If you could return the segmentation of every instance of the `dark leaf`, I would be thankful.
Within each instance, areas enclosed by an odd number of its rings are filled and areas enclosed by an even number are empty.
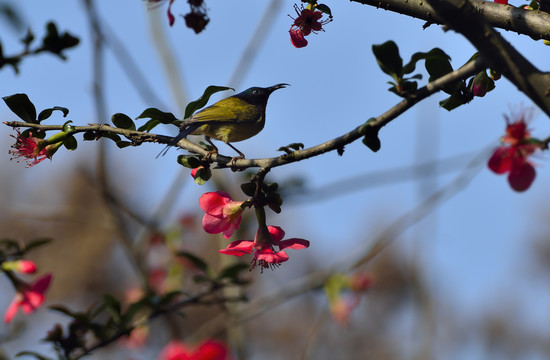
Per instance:
[[[144,131],[149,132],[154,128],[161,123],[160,121],[156,120],[150,120],[145,123],[145,124],[138,128],[138,131]]]
[[[104,133],[102,133],[101,136],[112,140],[116,143],[120,141],[121,141],[121,139],[119,135],[117,134],[106,132]]]
[[[210,97],[215,93],[222,91],[228,90],[230,89],[234,91],[234,89],[229,87],[219,86],[208,86],[201,97],[198,99],[189,103],[186,107],[185,112],[184,119],[188,118],[197,110],[205,106],[209,100]]]
[[[69,112],[68,108],[55,106],[55,107],[45,109],[40,112],[38,116],[38,122],[40,122],[50,117],[55,110],[61,111],[63,113],[63,117],[66,117]]]
[[[247,183],[241,184],[241,188],[244,193],[248,196],[254,196],[254,195],[256,191],[256,187],[257,187],[255,182],[249,182]]]
[[[31,241],[27,244],[25,246],[24,251],[27,252],[32,249],[48,244],[54,240],[50,238],[39,238]]]
[[[45,36],[42,41],[42,48],[45,50],[57,55],[62,59],[66,59],[62,52],[65,49],[75,46],[79,43],[79,39],[66,32],[60,36],[56,26],[53,22],[49,22],[46,26],[47,32]]]
[[[116,142],[117,147],[122,149],[123,148],[127,147],[132,145],[132,142],[123,140]]]
[[[384,73],[388,74],[394,77],[400,78],[402,74],[402,68],[403,66],[402,59],[400,56],[398,46],[391,40],[379,45],[373,45],[372,50],[376,58],[378,64]]]
[[[242,263],[236,263],[226,267],[221,270],[218,276],[218,279],[226,279],[224,278],[234,279],[238,277],[243,271],[249,270],[250,266],[250,264]]]
[[[210,168],[201,168],[197,170],[193,181],[199,185],[203,185],[204,184],[211,178],[212,174]]]
[[[160,123],[167,124],[171,124],[178,120],[172,113],[168,112],[164,112],[158,109],[154,108],[148,108],[141,113],[136,119],[148,118],[152,119],[138,129],[142,131],[146,130],[148,132]],[[153,124],[149,122],[154,121]]]
[[[365,131],[365,136],[362,141],[366,146],[374,152],[375,152],[379,151],[381,147],[381,143],[378,137],[379,128],[375,126],[370,125],[369,123],[376,120],[375,118],[370,118],[365,125],[366,126]]]
[[[83,133],[83,139],[87,141],[95,140],[97,139],[97,135],[95,131],[89,130]]]
[[[316,8],[318,10],[326,14],[331,18],[333,17],[330,9],[327,5],[323,4],[318,4]]]
[[[198,167],[202,165],[201,164],[200,160],[196,157],[191,155],[181,155],[177,157],[177,162],[183,166],[189,168],[193,169]]]
[[[77,141],[73,135],[68,135],[63,142],[63,144],[67,150],[71,151],[76,150],[78,145]]]
[[[116,113],[112,116],[111,120],[114,125],[118,128],[125,129],[136,130],[136,127],[133,120],[128,116],[122,113]]]
[[[13,112],[20,118],[24,121],[31,123],[37,123],[36,116],[36,109],[34,105],[30,100],[26,94],[22,93],[18,93],[10,96],[3,97],[3,99],[12,112]]]

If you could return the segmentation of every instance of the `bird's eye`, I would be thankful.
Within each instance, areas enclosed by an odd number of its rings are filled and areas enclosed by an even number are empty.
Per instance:
[[[260,93],[260,91],[256,89],[257,90],[253,90],[253,95],[259,95]]]

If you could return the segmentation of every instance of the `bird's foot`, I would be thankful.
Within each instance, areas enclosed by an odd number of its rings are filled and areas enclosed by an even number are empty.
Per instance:
[[[213,150],[209,151],[208,151],[205,156],[204,158],[209,162],[211,162],[211,156],[214,154],[218,154],[218,149]]]
[[[235,171],[236,170],[236,166],[235,162],[238,160],[243,159],[245,158],[244,154],[239,155],[241,156],[234,157],[230,160],[229,164],[230,164],[231,169]]]

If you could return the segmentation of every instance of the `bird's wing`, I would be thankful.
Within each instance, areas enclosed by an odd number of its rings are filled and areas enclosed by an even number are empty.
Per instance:
[[[233,98],[227,98],[216,103],[211,106],[204,109],[198,112],[192,116],[188,123],[193,123],[197,122],[206,123],[222,123],[233,122],[239,119],[238,113],[231,108],[238,108],[239,105],[242,106],[241,100]]]

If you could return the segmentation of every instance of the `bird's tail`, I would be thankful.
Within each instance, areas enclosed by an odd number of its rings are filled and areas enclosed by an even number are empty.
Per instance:
[[[178,135],[171,140],[167,145],[156,157],[157,158],[161,156],[164,156],[170,148],[177,145],[180,140],[184,138],[188,135],[190,134],[199,127],[202,125],[194,123],[196,124],[190,123],[192,124],[187,124],[183,126]]]

